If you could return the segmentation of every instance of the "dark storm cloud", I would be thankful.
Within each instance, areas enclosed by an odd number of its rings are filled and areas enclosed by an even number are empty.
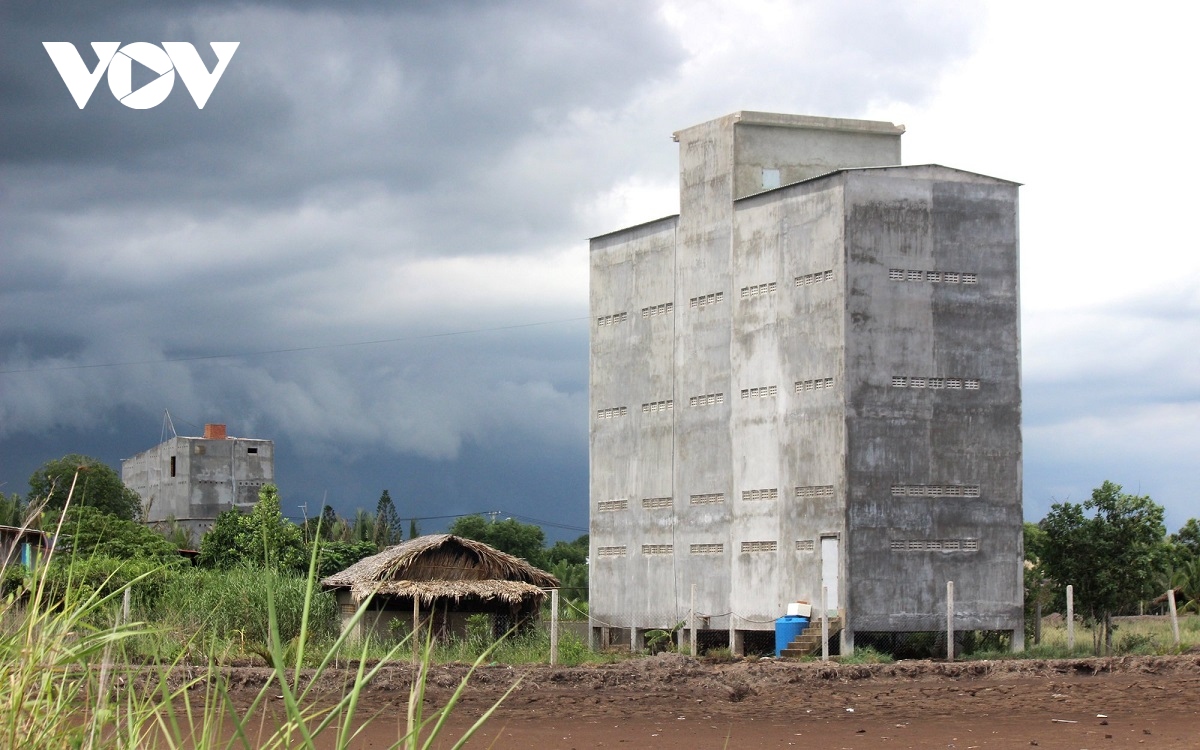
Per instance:
[[[461,511],[495,497],[529,509],[571,499],[577,520],[586,494],[587,368],[586,237],[616,228],[602,197],[627,181],[675,182],[673,130],[744,107],[852,116],[890,93],[916,102],[933,90],[939,66],[966,53],[974,19],[958,5],[878,14],[840,5],[798,4],[805,25],[732,28],[722,4],[695,7],[710,17],[679,25],[680,10],[641,3],[354,3],[310,2],[80,3],[69,13],[59,4],[21,2],[0,6],[0,371],[0,427],[0,481],[16,492],[34,467],[52,456],[80,450],[113,462],[157,443],[164,406],[188,421],[194,435],[205,421],[228,422],[232,433],[276,438],[287,501],[318,505],[325,480],[375,494],[343,502],[370,506],[386,480],[418,492],[454,492]],[[168,99],[152,110],[130,110],[115,100],[102,78],[84,111],[77,108],[41,43],[68,40],[94,65],[88,42],[191,41],[211,68],[210,40],[241,43],[204,109],[198,110],[178,80]],[[542,321],[552,325],[429,339],[420,336]],[[389,463],[423,476],[387,480]],[[315,351],[274,354],[260,352],[325,345]],[[367,346],[340,345],[382,339],[404,340]],[[213,353],[244,356],[186,361]]]

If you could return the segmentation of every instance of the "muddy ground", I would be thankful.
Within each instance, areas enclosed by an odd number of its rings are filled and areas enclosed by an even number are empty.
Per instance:
[[[765,660],[715,664],[673,653],[612,664],[574,668],[487,666],[478,670],[436,747],[451,747],[463,730],[517,681],[517,687],[467,747],[477,748],[778,748],[811,746],[830,749],[903,748],[1071,748],[1200,748],[1200,655],[1040,661],[1031,660],[951,663],[907,661],[884,665],[843,665]],[[363,733],[354,747],[390,747],[404,721],[412,668],[390,665],[363,694],[361,711],[379,716]],[[430,675],[426,710],[442,705],[467,672],[466,666],[437,666]],[[261,686],[267,670],[237,667],[228,674],[239,700],[248,700]],[[331,701],[341,685],[336,675],[316,686]]]

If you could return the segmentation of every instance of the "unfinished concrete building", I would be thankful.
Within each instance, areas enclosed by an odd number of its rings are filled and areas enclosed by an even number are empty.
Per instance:
[[[899,166],[902,127],[880,122],[741,112],[674,133],[680,149],[680,214],[591,239],[590,455],[591,611],[594,633],[638,646],[646,629],[670,627],[687,618],[694,595],[698,629],[740,652],[746,638],[770,630],[789,602],[808,600],[817,614],[824,589],[830,614],[841,614],[840,648],[852,651],[856,636],[946,630],[946,581],[956,582],[955,630],[1011,631],[1014,648],[1022,641],[1022,531],[1017,183],[936,165]]]
[[[260,487],[274,482],[273,440],[228,437],[225,424],[205,424],[203,437],[173,437],[150,449],[122,461],[122,481],[141,496],[146,522],[153,525],[172,519],[193,532],[197,538],[212,527],[213,522],[220,513],[235,507],[249,510],[257,501]]]

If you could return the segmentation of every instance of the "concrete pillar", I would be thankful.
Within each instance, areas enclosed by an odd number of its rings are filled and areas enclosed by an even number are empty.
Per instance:
[[[731,626],[730,631],[730,647],[731,651],[734,656],[745,657],[744,640],[744,632]]]

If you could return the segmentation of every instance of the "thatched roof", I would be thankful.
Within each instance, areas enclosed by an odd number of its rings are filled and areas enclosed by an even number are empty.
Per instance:
[[[354,600],[359,602],[374,592],[391,596],[418,597],[424,605],[440,599],[461,600],[465,598],[497,599],[513,605],[530,599],[539,600],[546,595],[541,589],[559,587],[559,580],[521,559],[480,542],[446,534],[419,537],[386,549],[322,580],[322,587],[334,589],[349,589]]]

